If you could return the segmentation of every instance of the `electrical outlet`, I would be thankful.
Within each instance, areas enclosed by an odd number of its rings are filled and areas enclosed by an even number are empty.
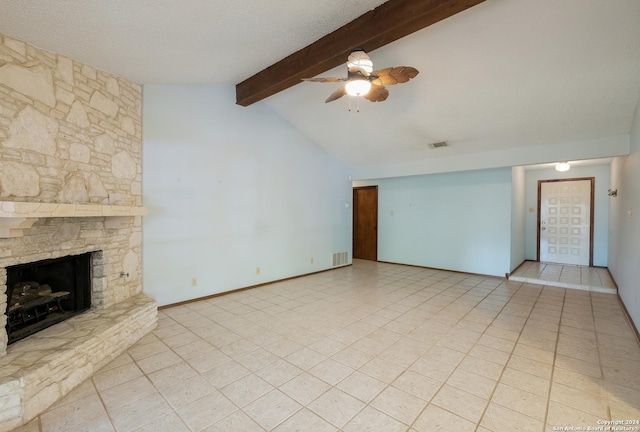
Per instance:
[[[195,286],[193,287],[197,286],[198,282],[198,280],[195,276],[193,279],[192,277],[192,286]]]
[[[256,267],[256,273],[257,275],[260,274],[260,267]]]
[[[314,264],[314,259],[315,258],[311,257],[310,262],[310,264]]]

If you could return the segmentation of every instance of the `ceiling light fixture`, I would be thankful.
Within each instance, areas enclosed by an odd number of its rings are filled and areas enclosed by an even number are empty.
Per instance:
[[[348,95],[355,96],[362,96],[368,93],[371,88],[371,82],[367,79],[354,79],[346,83],[345,88]]]
[[[565,162],[561,162],[556,164],[555,166],[555,170],[561,172],[565,172],[569,170],[570,169],[570,165],[566,160]]]
[[[360,72],[362,75],[367,76],[371,75],[373,68],[373,64],[369,57],[364,51],[360,49],[355,49],[348,57],[347,66],[349,72],[353,73]]]

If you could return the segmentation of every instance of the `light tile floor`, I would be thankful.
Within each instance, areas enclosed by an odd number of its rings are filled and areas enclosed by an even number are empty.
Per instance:
[[[545,286],[422,268],[355,260],[351,266],[159,311],[159,328],[19,431],[101,431],[312,432],[552,431],[554,426],[598,427],[603,420],[640,420],[640,347],[615,295]]]
[[[522,265],[517,268],[510,277],[510,280],[531,283],[541,284],[566,288],[571,288],[608,293],[617,293],[617,288],[607,268],[578,266],[574,265],[567,265],[529,261],[525,261]]]

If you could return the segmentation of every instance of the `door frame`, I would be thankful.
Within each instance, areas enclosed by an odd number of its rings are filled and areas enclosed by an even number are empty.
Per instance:
[[[538,180],[537,209],[537,236],[536,257],[536,261],[540,263],[540,243],[541,235],[540,231],[541,225],[541,188],[543,183],[575,181],[590,181],[590,211],[589,256],[589,267],[593,267],[594,221],[594,205],[595,177],[582,177],[578,178],[556,179],[542,180]]]
[[[378,231],[377,227],[378,223],[378,185],[373,185],[371,186],[362,186],[352,187],[353,208],[352,217],[352,257],[355,258],[354,254],[355,248],[356,226],[356,214],[357,210],[356,197],[356,191],[359,190],[370,189],[375,190],[376,200],[375,229],[375,256],[373,261],[378,261]]]

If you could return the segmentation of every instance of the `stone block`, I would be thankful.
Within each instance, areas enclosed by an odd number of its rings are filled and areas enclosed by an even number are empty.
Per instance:
[[[119,110],[119,106],[113,101],[99,91],[94,91],[90,99],[90,106],[95,109],[111,117],[115,117]]]
[[[7,161],[0,160],[0,195],[7,197],[11,196],[24,197],[36,197],[40,193],[39,178],[38,174],[35,168],[31,165],[19,162]]]
[[[62,79],[65,83],[69,84],[73,84],[74,80],[73,61],[70,59],[62,56],[58,56],[57,61],[56,77]],[[61,83],[57,83],[59,88]]]
[[[46,116],[31,106],[26,106],[12,122],[9,128],[10,139],[3,143],[3,147],[23,150],[27,150],[41,154],[53,156],[56,151],[56,138],[59,130],[57,121]]]
[[[90,66],[85,64],[86,65],[82,65],[82,74],[91,80],[96,80],[97,76],[96,71],[96,69]]]
[[[112,77],[108,77],[106,81],[106,88],[109,93],[116,97],[120,97],[120,90],[118,82],[116,78]]]
[[[68,393],[87,379],[91,377],[94,373],[96,369],[94,369],[94,364],[90,363],[86,363],[81,366],[74,369],[66,378],[61,380],[60,384],[61,388],[61,393],[64,395]]]
[[[95,138],[94,147],[97,152],[104,153],[110,155],[114,154],[116,148],[114,140],[107,134],[102,134]]]
[[[22,422],[25,423],[29,421],[47,409],[55,402],[60,399],[63,395],[60,391],[60,386],[57,384],[51,384],[29,399],[24,401],[23,400],[22,415]]]
[[[136,129],[134,119],[128,116],[123,116],[121,124],[122,129],[126,132],[131,135],[135,135]]]
[[[83,128],[88,128],[91,124],[89,120],[85,109],[81,101],[77,100],[72,104],[69,113],[66,118],[67,121],[76,125]]]
[[[4,45],[23,56],[27,55],[26,54],[26,45],[24,42],[20,41],[7,37],[5,37],[4,41]]]
[[[54,107],[56,102],[54,92],[52,75],[49,69],[41,65],[30,67],[25,67],[10,63],[0,67],[0,83],[33,100],[39,101],[50,107]]]
[[[71,92],[59,86],[56,88],[56,92],[55,95],[57,100],[64,103],[65,104],[70,106],[74,101],[75,99],[75,95]]]
[[[137,166],[135,160],[131,157],[129,153],[123,151],[116,154],[112,159],[112,172],[114,176],[119,179],[135,179],[137,172]]]
[[[20,383],[18,379],[8,379],[0,384],[0,407],[5,408],[5,407],[16,406],[20,404]]]

